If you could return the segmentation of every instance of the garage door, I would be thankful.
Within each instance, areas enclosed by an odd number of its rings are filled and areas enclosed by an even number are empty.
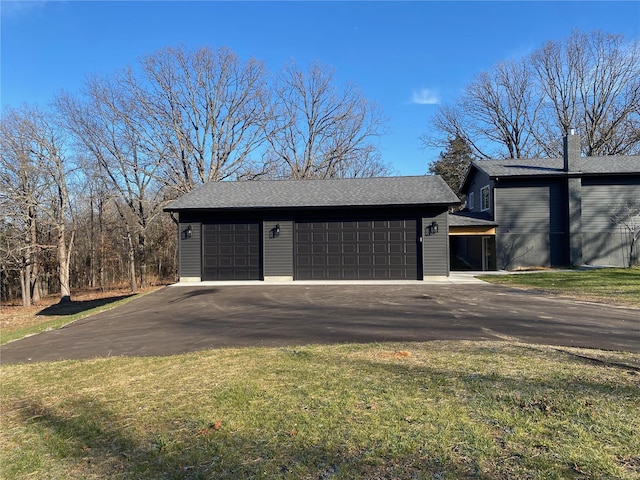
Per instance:
[[[356,221],[295,222],[295,278],[299,280],[344,279],[417,279],[418,264],[417,233],[417,219],[404,219],[400,220]]]
[[[258,223],[222,223],[218,224],[203,224],[203,280],[259,280],[261,276],[260,269],[260,229]]]

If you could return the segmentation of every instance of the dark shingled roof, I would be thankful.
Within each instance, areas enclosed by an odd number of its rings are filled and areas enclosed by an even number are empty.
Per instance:
[[[456,205],[460,201],[440,176],[413,176],[411,177],[387,177],[315,180],[289,180],[224,182],[210,182],[199,187],[179,198],[165,208],[164,211],[215,209],[274,208],[365,206],[420,205]]]
[[[518,159],[482,160],[473,162],[474,167],[485,172],[491,177],[528,176],[563,175],[567,173],[563,170],[564,163],[562,158],[540,158],[538,159]],[[603,156],[601,157],[581,157],[580,161],[581,167],[580,172],[585,175],[610,174],[640,174],[640,156]]]
[[[460,212],[450,213],[448,221],[450,227],[463,227],[478,226],[495,227],[499,225],[490,219],[489,215],[485,213],[460,211]]]

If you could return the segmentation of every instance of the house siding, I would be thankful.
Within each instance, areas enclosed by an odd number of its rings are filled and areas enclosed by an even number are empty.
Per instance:
[[[294,222],[290,220],[265,220],[263,223],[263,252],[264,276],[266,280],[270,279],[293,279],[293,230]],[[274,235],[276,226],[279,225],[280,231],[278,235]]]
[[[522,183],[514,183],[510,185],[499,185],[494,194],[495,204],[495,221],[500,225],[496,228],[497,260],[497,267],[501,269],[510,269],[527,266],[553,266],[567,264],[567,243],[568,239],[566,230],[567,218],[566,192],[561,182],[548,181],[541,185]]]
[[[623,225],[615,221],[614,216],[624,210],[626,206],[640,205],[640,179],[623,178],[603,180],[595,179],[583,179],[582,190],[583,261],[587,264],[597,265],[628,266],[630,253],[631,235],[628,229]]]
[[[474,203],[473,208],[469,211],[476,212],[482,212],[482,199],[481,192],[482,188],[488,185],[490,188],[490,209],[484,211],[492,216],[494,209],[493,200],[491,197],[493,189],[493,182],[486,173],[475,169],[472,179],[469,183],[469,187],[466,194],[473,193],[474,195]]]
[[[450,265],[449,250],[448,221],[448,213],[445,211],[441,213],[423,217],[421,226],[423,266],[423,277],[445,276],[449,276]],[[425,235],[425,228],[434,221],[438,223],[438,233],[430,236]]]
[[[201,277],[201,241],[201,222],[181,222],[179,224],[179,277],[181,281],[185,280],[200,281]],[[191,225],[192,233],[191,238],[184,238],[184,232]]]
[[[376,221],[413,221],[416,226],[412,235],[416,250],[414,254],[415,262],[412,278],[421,279],[425,276],[448,276],[449,270],[448,216],[446,206],[430,206],[422,207],[406,206],[390,207],[343,207],[324,209],[273,209],[262,211],[253,209],[215,212],[205,210],[180,213],[180,232],[191,224],[193,230],[192,239],[179,238],[180,279],[193,281],[202,279],[202,262],[203,250],[201,229],[204,225],[224,223],[260,222],[261,242],[261,274],[264,281],[290,280],[295,278],[295,268],[296,264],[294,235],[297,222]],[[425,240],[424,233],[424,226],[436,220],[440,228],[438,233]],[[276,225],[280,225],[280,234],[276,237],[270,232]]]

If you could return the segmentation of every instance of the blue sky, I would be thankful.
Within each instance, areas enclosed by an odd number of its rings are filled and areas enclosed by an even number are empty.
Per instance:
[[[228,47],[245,60],[251,57],[263,60],[269,70],[275,72],[292,59],[302,66],[314,60],[334,67],[338,83],[353,82],[361,88],[368,99],[379,103],[388,119],[389,134],[379,141],[383,157],[402,175],[426,174],[428,163],[438,157],[438,150],[423,150],[419,137],[428,130],[428,120],[441,103],[451,102],[478,73],[499,61],[524,56],[549,40],[566,38],[574,28],[624,34],[628,39],[640,38],[640,1],[498,2],[473,1],[349,2],[263,2],[79,1],[1,1],[1,103],[16,106],[24,102],[45,105],[60,90],[78,91],[87,74],[106,74],[135,63],[139,57],[168,45]]]

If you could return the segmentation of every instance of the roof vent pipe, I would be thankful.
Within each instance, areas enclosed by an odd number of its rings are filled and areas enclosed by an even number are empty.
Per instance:
[[[580,137],[575,134],[575,128],[569,128],[568,135],[564,136],[563,149],[564,171],[569,172],[581,172],[581,163],[580,158],[581,154],[580,143]]]

